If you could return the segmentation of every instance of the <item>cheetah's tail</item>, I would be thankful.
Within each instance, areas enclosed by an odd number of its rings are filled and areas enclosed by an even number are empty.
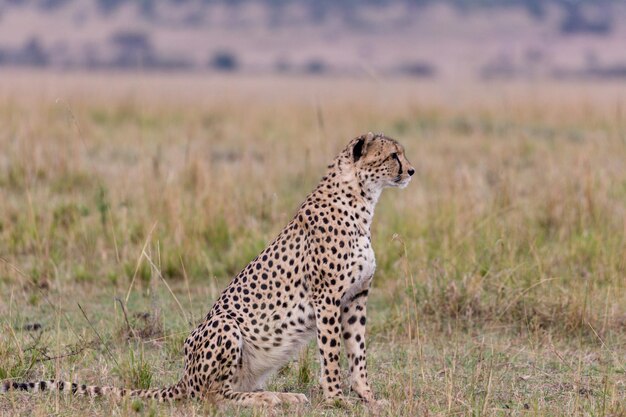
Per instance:
[[[43,381],[33,382],[15,382],[7,381],[0,383],[0,394],[11,391],[27,391],[32,392],[55,391],[71,393],[75,395],[95,397],[102,396],[109,396],[119,398],[128,396],[132,397],[156,399],[160,401],[172,401],[186,398],[186,390],[182,381],[169,387],[153,389],[136,389],[132,390],[106,386],[95,386],[80,384],[64,381],[49,380]]]

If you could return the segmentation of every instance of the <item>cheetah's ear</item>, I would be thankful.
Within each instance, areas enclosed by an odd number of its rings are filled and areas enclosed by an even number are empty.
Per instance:
[[[367,134],[360,137],[356,143],[353,148],[353,156],[354,162],[358,161],[366,152],[367,148],[370,143],[374,138],[374,134],[372,132],[368,132]]]

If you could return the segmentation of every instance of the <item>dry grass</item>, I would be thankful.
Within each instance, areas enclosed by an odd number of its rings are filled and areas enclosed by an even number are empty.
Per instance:
[[[158,386],[176,381],[182,369],[181,345],[188,330],[207,312],[223,285],[280,230],[322,174],[327,163],[349,138],[371,129],[399,138],[419,173],[407,190],[387,190],[378,206],[373,231],[378,267],[370,311],[370,368],[376,392],[391,401],[386,415],[623,415],[626,411],[626,114],[624,85],[519,84],[446,86],[401,80],[186,78],[4,74],[0,88],[0,379],[64,378],[100,384]],[[196,401],[169,406],[41,395],[14,394],[0,397],[0,414],[122,415],[147,414],[341,415],[369,413],[364,407],[328,410],[320,406],[315,349],[310,348],[271,381],[273,389],[302,391],[312,398],[311,407],[273,411],[220,409]]]

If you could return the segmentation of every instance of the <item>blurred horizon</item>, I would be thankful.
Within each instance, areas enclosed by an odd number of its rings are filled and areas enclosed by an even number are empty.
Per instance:
[[[301,0],[288,2],[283,0],[246,1],[126,0],[5,0],[0,3],[0,71],[13,68],[31,68],[86,71],[219,72],[250,74],[278,74],[405,76],[420,78],[535,79],[626,79],[626,3],[607,0],[589,1],[557,0],[454,0],[434,1],[382,0],[338,2]]]

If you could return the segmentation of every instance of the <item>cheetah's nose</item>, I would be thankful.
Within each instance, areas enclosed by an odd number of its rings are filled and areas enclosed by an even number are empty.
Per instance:
[[[409,175],[409,176],[413,176],[413,175],[415,172],[416,171],[412,168],[411,168],[407,171]]]

